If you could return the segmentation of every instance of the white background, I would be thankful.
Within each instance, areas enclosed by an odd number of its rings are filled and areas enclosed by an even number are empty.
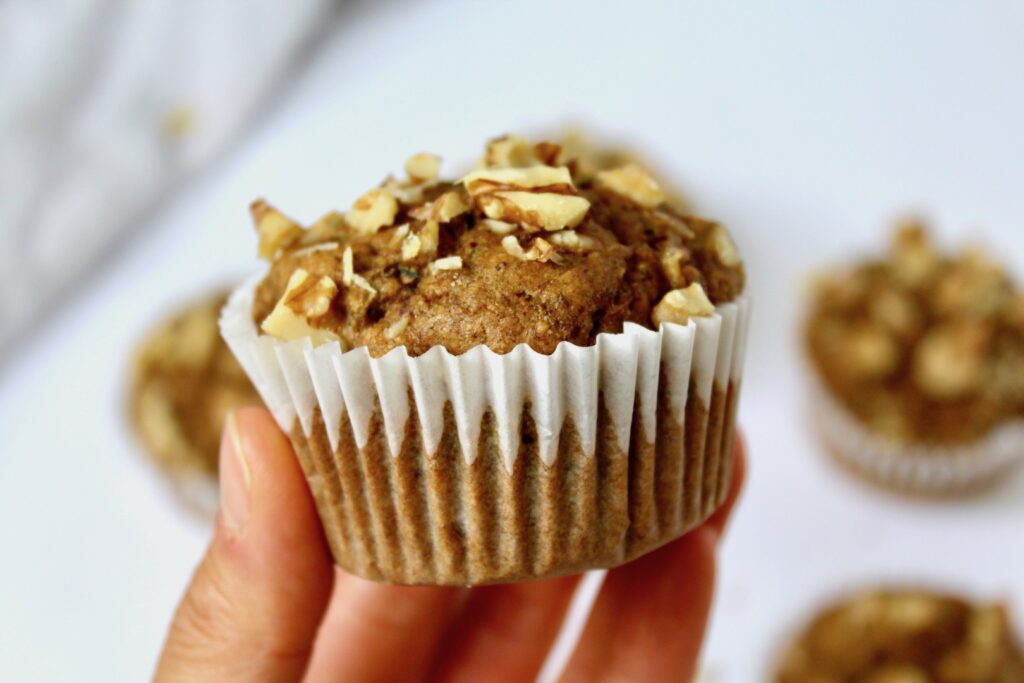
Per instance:
[[[616,13],[585,3],[421,1],[379,3],[346,14],[328,44],[240,146],[171,201],[0,366],[0,678],[6,681],[143,680],[149,676],[174,605],[205,544],[208,528],[182,512],[138,453],[123,420],[123,380],[131,346],[167,305],[258,268],[246,204],[262,194],[305,222],[352,199],[421,148],[442,153],[452,165],[472,160],[486,136],[583,121],[596,131],[632,141],[682,186],[701,212],[730,224],[747,261],[756,309],[741,414],[750,443],[752,477],[723,554],[720,594],[706,655],[708,679],[741,683],[760,680],[776,644],[819,601],[845,588],[882,580],[936,583],[987,598],[1005,598],[1024,614],[1024,477],[1017,477],[985,496],[964,502],[925,503],[879,493],[849,478],[823,458],[804,422],[797,333],[804,277],[812,268],[879,245],[889,220],[908,211],[924,211],[953,242],[975,237],[999,246],[1003,258],[1024,272],[1024,40],[1024,6],[1010,3],[876,2],[849,3],[791,2],[773,12],[763,3],[615,3]]]

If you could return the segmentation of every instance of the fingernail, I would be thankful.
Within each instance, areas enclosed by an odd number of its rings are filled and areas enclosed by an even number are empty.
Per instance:
[[[221,508],[223,520],[229,532],[234,536],[241,536],[249,518],[251,499],[251,471],[240,434],[235,413],[230,413],[226,419],[220,454],[220,480]]]

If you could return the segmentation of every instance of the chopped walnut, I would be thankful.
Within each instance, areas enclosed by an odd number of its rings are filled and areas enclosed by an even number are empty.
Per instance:
[[[661,260],[662,269],[670,285],[673,289],[677,289],[685,287],[689,284],[688,279],[684,274],[683,265],[689,263],[691,256],[690,252],[685,247],[677,246],[671,246],[664,249],[661,254]]]
[[[543,188],[549,190],[572,191],[573,185],[570,170],[566,166],[556,167],[541,165],[518,168],[486,168],[471,172],[462,178],[461,182],[473,197],[503,189],[528,189]]]
[[[896,368],[900,359],[900,350],[895,340],[885,329],[872,325],[863,325],[848,331],[842,342],[842,347],[846,354],[847,362],[845,368],[850,375],[859,378],[876,378],[888,376]]]
[[[337,336],[327,330],[317,328],[310,325],[310,319],[321,316],[329,309],[331,301],[337,293],[337,287],[329,277],[315,279],[305,270],[300,268],[293,273],[288,282],[285,292],[272,311],[262,322],[261,328],[268,334],[285,341],[309,337],[315,345],[337,340]]]
[[[390,339],[397,339],[403,334],[409,322],[408,316],[403,315],[392,323],[385,329],[384,334],[385,338]]]
[[[421,183],[436,180],[439,174],[441,163],[441,157],[428,153],[417,153],[408,159],[405,165],[405,169],[411,180],[415,183]]]
[[[954,400],[975,392],[980,388],[983,379],[988,338],[987,330],[981,326],[968,323],[958,324],[945,324],[928,331],[918,344],[913,357],[913,378],[917,385],[928,395],[939,400]]]
[[[904,284],[915,287],[920,286],[932,276],[939,264],[939,256],[922,225],[915,223],[909,223],[898,229],[892,245],[892,250],[894,273]]]
[[[461,270],[463,266],[463,262],[461,256],[449,256],[447,257],[439,258],[430,263],[428,267],[429,272]]]
[[[500,191],[480,197],[479,201],[484,214],[490,218],[507,222],[511,222],[548,231],[554,231],[574,227],[581,222],[589,209],[589,201],[580,196],[549,193],[537,193],[518,191]]]
[[[418,236],[420,240],[420,253],[431,253],[436,252],[439,244],[439,225],[437,221],[431,220],[426,222],[424,226],[419,230]]]
[[[381,187],[368,192],[359,198],[345,215],[346,222],[358,231],[364,234],[372,234],[381,228],[392,224],[398,210],[398,203],[393,194]]]
[[[712,226],[708,234],[708,243],[721,264],[727,267],[737,267],[741,263],[737,249],[728,232],[721,224],[715,223]]]
[[[352,248],[348,245],[343,252],[342,259],[342,265],[343,273],[342,282],[347,288],[356,287],[363,290],[372,297],[376,295],[377,291],[365,278],[354,271],[354,261]]]
[[[289,247],[300,239],[304,233],[301,226],[262,200],[258,200],[251,203],[250,210],[259,238],[258,254],[261,259],[271,260],[283,249]]]
[[[338,239],[343,236],[345,228],[345,222],[343,214],[337,211],[330,211],[322,216],[306,230],[301,240],[303,244],[310,244],[333,239]]]
[[[539,161],[535,147],[530,145],[525,139],[519,136],[510,134],[488,141],[483,162],[485,166],[502,168],[527,166],[535,164]]]
[[[515,232],[518,227],[516,224],[493,219],[482,219],[483,226],[492,232],[498,235],[507,235]]]
[[[401,257],[403,261],[413,260],[420,252],[421,242],[420,238],[414,234],[409,234],[404,239],[401,246]]]
[[[596,182],[598,186],[606,187],[616,193],[629,198],[642,206],[649,208],[656,207],[665,201],[665,195],[656,181],[644,170],[635,163],[629,163],[615,169],[598,172],[596,176]]]
[[[573,230],[561,230],[550,234],[549,238],[552,244],[574,250],[584,251],[593,250],[596,244],[594,239],[585,235],[581,235]]]
[[[692,317],[709,317],[715,312],[715,306],[708,298],[702,285],[698,283],[694,283],[683,289],[674,289],[665,294],[652,312],[652,322],[657,328],[664,323],[674,323],[682,325],[686,325]]]
[[[530,249],[524,250],[516,237],[512,235],[503,238],[502,245],[506,252],[519,260],[544,262],[553,261],[557,262],[556,254],[552,245],[542,238],[538,237],[534,239]]]

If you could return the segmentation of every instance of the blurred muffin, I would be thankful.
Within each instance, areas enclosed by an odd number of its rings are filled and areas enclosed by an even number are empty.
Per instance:
[[[744,270],[727,230],[717,223],[681,214],[667,204],[659,185],[635,163],[585,176],[557,145],[507,136],[489,142],[482,167],[453,182],[438,180],[440,158],[420,153],[407,162],[408,181],[389,180],[360,198],[346,214],[330,214],[306,230],[262,201],[252,205],[263,257],[271,261],[267,276],[238,290],[224,312],[223,333],[295,444],[338,564],[366,578],[405,583],[464,584],[522,580],[618,564],[680,536],[717,508],[728,489],[746,314]]]
[[[848,596],[816,616],[784,653],[774,679],[776,683],[1024,683],[1024,655],[1011,628],[1006,609],[1000,605],[976,605],[956,596],[911,589],[879,589]]]
[[[188,507],[208,517],[216,513],[218,453],[222,426],[227,413],[237,408],[261,404],[260,397],[219,335],[218,317],[228,295],[222,292],[191,304],[161,323],[139,346],[133,362],[129,406],[131,421],[146,454],[161,468]]]
[[[972,249],[957,253],[941,253],[921,225],[906,225],[897,231],[886,257],[865,261],[820,280],[814,294],[806,334],[807,347],[820,387],[815,399],[817,423],[832,451],[845,463],[878,482],[924,493],[962,490],[990,481],[1020,459],[1024,446],[1024,299],[1006,271],[981,250]]]

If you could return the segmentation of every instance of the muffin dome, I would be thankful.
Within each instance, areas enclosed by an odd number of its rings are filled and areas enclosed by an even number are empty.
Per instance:
[[[562,340],[588,347],[602,332],[621,332],[626,321],[655,329],[662,321],[685,323],[692,315],[708,315],[716,305],[734,300],[744,288],[744,272],[731,239],[722,225],[683,214],[672,207],[655,181],[634,163],[596,173],[581,168],[554,143],[531,144],[512,135],[490,141],[480,168],[453,182],[437,180],[440,158],[418,153],[406,163],[407,181],[391,179],[359,198],[348,212],[328,214],[306,229],[260,200],[251,206],[263,257],[271,261],[270,272],[257,289],[252,316],[265,333],[284,339],[310,337],[317,343],[338,340],[345,349],[364,345],[375,358],[401,345],[414,357],[438,345],[457,355],[481,343],[501,354],[524,342],[540,353],[551,353]]]

